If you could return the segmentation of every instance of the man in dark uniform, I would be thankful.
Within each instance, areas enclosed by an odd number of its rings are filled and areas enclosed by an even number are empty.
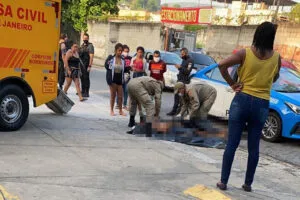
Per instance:
[[[66,44],[67,40],[68,39],[66,34],[61,34],[59,42],[59,63],[58,76],[59,88],[62,90],[65,80],[65,75],[64,60],[66,53],[68,49]]]
[[[86,32],[83,37],[83,43],[80,48],[80,59],[81,59],[83,63],[82,70],[81,82],[82,88],[82,96],[85,97],[89,97],[90,81],[90,73],[93,62],[94,54],[94,47],[92,43],[89,43],[89,36]]]
[[[194,63],[193,59],[189,56],[187,48],[182,48],[181,50],[182,64],[180,65],[176,65],[176,67],[179,71],[179,74],[177,75],[178,79],[177,81],[185,84],[189,84],[190,80],[190,76],[189,78],[191,72],[194,67]],[[173,116],[177,114],[179,110],[180,98],[178,94],[176,93],[174,97],[174,103],[172,111],[166,115]]]

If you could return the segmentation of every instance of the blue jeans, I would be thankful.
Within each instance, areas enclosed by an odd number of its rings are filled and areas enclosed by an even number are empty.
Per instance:
[[[126,106],[127,107],[128,94],[127,83],[125,83],[122,85],[123,91],[123,106],[125,107]],[[116,99],[116,103],[118,103],[118,96]]]
[[[256,169],[259,159],[259,149],[260,139],[263,127],[268,115],[269,109],[269,101],[259,98],[243,93],[237,93],[233,100],[231,104],[229,113],[228,136],[228,141],[223,157],[223,161],[221,179],[221,183],[227,184],[229,179],[230,173],[236,150],[239,145],[241,138],[242,133],[247,123],[248,135],[248,159],[246,175],[245,180],[245,185],[251,186],[253,182]]]

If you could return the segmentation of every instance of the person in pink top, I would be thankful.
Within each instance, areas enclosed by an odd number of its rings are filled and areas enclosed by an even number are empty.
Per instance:
[[[133,72],[133,78],[141,77],[142,76],[146,76],[147,61],[146,60],[144,57],[144,55],[145,51],[143,47],[141,47],[141,46],[137,48],[137,52],[136,57],[134,57],[131,61],[131,65]]]

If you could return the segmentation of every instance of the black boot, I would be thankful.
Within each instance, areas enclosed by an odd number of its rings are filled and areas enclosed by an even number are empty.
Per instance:
[[[131,128],[136,125],[135,120],[135,116],[130,116],[130,118],[128,126],[129,127]]]
[[[84,88],[82,88],[82,97],[87,97],[86,94],[86,89]]]
[[[146,123],[145,127],[146,126],[145,128],[146,130],[146,137],[152,137],[152,123]]]
[[[132,129],[126,132],[128,134],[134,135],[135,126],[134,126],[131,128]]]
[[[172,110],[171,112],[167,113],[167,116],[175,116],[176,115],[176,111]]]
[[[145,116],[140,116],[140,124],[144,124],[145,122]]]
[[[89,93],[89,89],[86,89],[86,96],[89,97],[90,97]]]

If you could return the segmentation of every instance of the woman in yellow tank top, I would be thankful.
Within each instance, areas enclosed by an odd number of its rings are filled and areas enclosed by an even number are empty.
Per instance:
[[[279,72],[281,64],[279,54],[273,50],[273,47],[277,26],[269,22],[263,22],[256,30],[251,48],[243,49],[234,55],[224,60],[219,63],[219,68],[224,78],[231,87],[236,93],[230,107],[228,129],[228,142],[223,157],[221,180],[216,186],[222,190],[226,190],[231,168],[234,158],[235,152],[240,142],[242,133],[247,123],[248,135],[248,161],[245,181],[242,187],[245,191],[252,191],[251,185],[252,185],[256,168],[259,160],[259,146],[261,134],[263,127],[268,115],[269,109],[270,90],[273,82],[277,80],[279,76]],[[230,77],[227,68],[240,63],[238,70],[238,82],[236,82]]]

